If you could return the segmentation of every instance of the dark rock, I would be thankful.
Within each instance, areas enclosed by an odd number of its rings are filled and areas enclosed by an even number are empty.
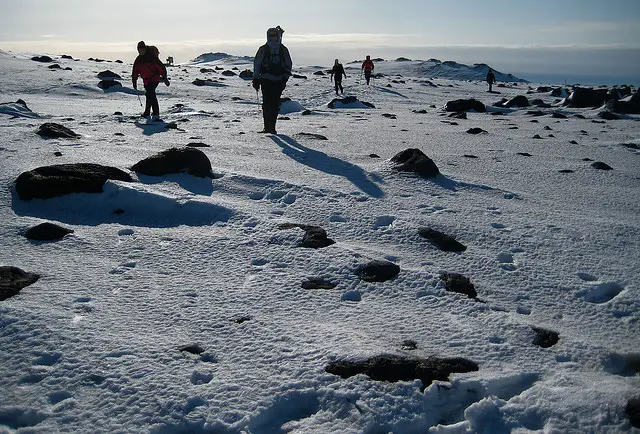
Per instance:
[[[123,86],[120,82],[113,80],[103,80],[98,83],[98,87],[104,90],[112,88],[119,88]]]
[[[306,281],[301,284],[302,289],[332,289],[336,287],[336,285],[330,282],[323,279],[315,278]]]
[[[122,116],[123,114],[122,112],[118,111],[114,112],[114,115],[117,116]]]
[[[585,116],[580,114],[575,114],[574,116],[579,119],[585,119]]]
[[[412,110],[413,113],[420,114],[424,114],[428,113],[427,110],[423,109],[419,110]]]
[[[559,334],[556,332],[541,328],[536,327],[532,327],[535,334],[533,342],[534,345],[539,346],[543,348],[548,348],[558,343],[559,339]]]
[[[410,351],[413,350],[417,349],[417,342],[413,340],[407,339],[402,342],[401,347],[402,349]]]
[[[382,116],[388,118],[393,119],[397,119],[397,116],[394,114],[387,113],[383,113]]]
[[[534,139],[544,139],[538,134],[537,134],[532,137]]]
[[[464,112],[473,110],[477,112],[486,112],[486,108],[484,104],[478,100],[472,99],[460,99],[456,100],[447,102],[445,106],[445,110],[449,112]]]
[[[432,160],[419,149],[409,148],[395,155],[391,160],[396,165],[394,169],[401,171],[407,171],[416,173],[424,177],[435,177],[440,173],[438,168]]]
[[[472,128],[471,127],[468,131],[467,129],[467,133],[471,134],[475,134],[486,133],[488,132],[480,128],[476,127]]]
[[[221,73],[221,74],[225,76],[235,76],[238,75],[234,72],[230,70],[226,70]]]
[[[63,59],[73,60],[73,57],[69,55],[61,55],[60,57]]]
[[[62,239],[65,235],[75,232],[72,230],[52,223],[46,222],[33,227],[32,227],[25,232],[25,237],[29,239],[41,241],[47,241]]]
[[[553,88],[555,89],[551,90],[551,96],[556,97],[562,97],[565,92],[568,94],[568,93],[565,89],[561,88]]]
[[[80,137],[80,135],[65,127],[59,124],[55,123],[45,123],[41,125],[36,133],[37,134],[43,137],[56,138],[76,138]]]
[[[115,136],[123,137],[124,135],[124,133],[118,132],[114,133],[114,137]]]
[[[528,153],[524,152],[518,152],[515,154],[527,157],[531,157],[532,155]]]
[[[572,140],[568,143],[577,145],[579,143],[577,141],[573,140]]]
[[[191,142],[186,145],[188,147],[200,148],[198,147],[209,147],[211,146],[201,142]]]
[[[326,75],[324,71],[320,70],[315,72],[314,71],[313,75],[324,76]]]
[[[470,298],[477,298],[477,293],[474,286],[467,277],[461,274],[453,273],[445,273],[440,275],[440,279],[444,282],[446,291],[458,293],[466,295]]]
[[[607,110],[606,110],[599,112],[598,115],[601,119],[610,120],[617,120],[621,119],[620,116],[617,115]]]
[[[344,98],[340,99],[337,98],[332,100],[328,105],[328,107],[333,109],[336,108],[336,103],[339,102],[346,105],[355,103],[359,102],[371,108],[375,108],[375,106],[371,103],[360,101],[354,96],[349,96]]]
[[[457,241],[452,237],[443,233],[430,228],[425,227],[418,230],[419,235],[424,238],[428,240],[439,248],[444,251],[451,252],[460,252],[464,251],[468,248]]]
[[[558,173],[574,173],[574,171],[570,169],[563,169],[558,171],[560,172]]]
[[[237,324],[241,324],[245,322],[249,321],[254,318],[248,315],[244,315],[235,318],[231,321]]]
[[[467,114],[466,112],[454,112],[456,113],[452,113],[447,117],[451,118],[462,119],[468,119]]]
[[[253,78],[253,73],[251,70],[247,69],[246,69],[239,73],[239,77],[243,79],[250,80]]]
[[[36,282],[40,277],[38,274],[26,272],[17,267],[9,266],[0,266],[0,301],[5,300],[16,295],[24,288]]]
[[[175,148],[169,149],[142,160],[135,164],[131,169],[139,173],[151,176],[160,176],[175,173],[187,173],[199,177],[204,177],[213,178],[212,168],[208,157],[200,150],[188,147],[183,149]]]
[[[607,101],[608,97],[607,93],[608,93],[607,89],[598,89],[582,88],[576,87],[571,94],[565,100],[563,104],[572,107],[580,108],[595,107],[600,107]]]
[[[527,96],[519,95],[514,97],[505,103],[504,102],[504,106],[509,108],[514,107],[528,107],[531,105],[526,97]]]
[[[61,69],[61,66],[58,64],[53,64],[47,67],[50,69]]]
[[[538,110],[530,110],[526,112],[527,115],[531,115],[532,116],[537,117],[545,115],[546,114],[542,111]]]
[[[62,152],[58,151],[55,151],[54,154],[54,156],[59,157],[63,155]]]
[[[612,100],[607,103],[607,109],[613,112],[625,114],[640,114],[640,95],[637,90],[636,93],[629,98],[627,98],[620,100]]]
[[[75,163],[40,167],[23,173],[17,178],[15,185],[17,194],[21,200],[28,200],[36,198],[44,199],[72,193],[100,193],[105,182],[109,179],[130,182],[134,181],[129,174],[117,168],[87,163]]]
[[[380,158],[380,156],[374,153],[370,154],[369,153],[369,157],[374,158]]]
[[[546,126],[542,129],[547,130],[552,130],[551,127],[547,126]]]
[[[203,353],[204,353],[205,350],[198,344],[191,344],[179,348],[179,351],[183,352],[187,352],[195,355],[199,355]]]
[[[306,76],[298,74],[293,74],[292,77],[298,79],[309,79]]]
[[[589,158],[583,158],[582,161],[590,162],[591,161],[595,161]]]
[[[463,157],[473,159],[477,159],[478,157],[476,155],[468,154],[464,154]]]
[[[328,364],[325,368],[326,372],[346,378],[363,373],[373,380],[390,382],[407,381],[418,379],[422,381],[421,392],[435,380],[448,381],[451,373],[460,373],[478,371],[478,364],[462,358],[441,358],[433,357],[422,359],[415,359],[392,355],[380,355],[361,361],[338,361]]]
[[[101,79],[102,80],[120,80],[123,78],[119,75],[109,70],[105,70],[97,74],[97,77]]]
[[[631,425],[636,428],[640,428],[640,396],[630,399],[627,404],[625,408],[625,412],[629,420]]]
[[[310,115],[313,113],[309,110],[307,109],[305,110],[300,114],[305,115]]]
[[[638,144],[632,143],[622,143],[621,146],[631,149],[635,149],[636,150],[640,149],[640,147]]]
[[[361,279],[370,282],[383,282],[394,278],[400,271],[400,267],[392,262],[379,260],[374,260],[359,268],[357,273]]]
[[[613,170],[613,168],[606,164],[607,163],[597,161],[597,162],[592,163],[591,166],[596,169],[603,170]]]
[[[335,241],[327,237],[326,231],[322,228],[318,226],[290,223],[284,223],[279,226],[280,230],[295,228],[299,228],[305,231],[305,234],[299,246],[307,248],[321,248],[329,246],[335,243]]]
[[[41,56],[36,56],[31,58],[31,60],[44,63],[52,62],[54,60],[50,57],[45,55]]]
[[[318,140],[327,140],[329,139],[325,136],[324,135],[311,133],[302,132],[297,134],[299,136],[307,137]]]
[[[565,119],[568,117],[565,115],[557,112],[553,112],[551,116],[552,118],[561,119]]]

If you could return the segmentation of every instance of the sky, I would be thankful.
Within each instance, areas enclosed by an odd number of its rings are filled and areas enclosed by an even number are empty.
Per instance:
[[[453,60],[464,63],[487,63],[503,72],[576,76],[636,77],[640,75],[640,0],[591,1],[587,0],[541,0],[535,1],[501,0],[484,1],[472,0],[398,0],[394,1],[326,0],[319,2],[284,0],[273,2],[246,0],[239,2],[225,0],[137,1],[112,0],[107,3],[82,0],[0,0],[0,49],[47,54],[68,54],[78,57],[97,57],[132,61],[136,54],[135,46],[139,39],[158,46],[162,56],[172,55],[176,62],[186,62],[205,52],[221,52],[252,56],[263,41],[268,27],[280,25],[285,29],[284,42],[289,48],[295,63],[301,65],[330,65],[336,57],[347,62],[369,54],[373,57]]]

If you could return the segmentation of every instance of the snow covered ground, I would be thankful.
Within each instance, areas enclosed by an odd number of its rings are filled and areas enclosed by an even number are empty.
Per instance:
[[[410,76],[411,62],[381,62],[375,70],[386,75],[365,86],[356,65],[346,64],[345,93],[377,108],[327,108],[335,93],[327,76],[314,75],[317,67],[297,68],[283,96],[290,98],[277,125],[278,135],[262,135],[261,109],[250,82],[218,71],[251,67],[231,58],[169,67],[171,86],[158,88],[162,118],[178,129],[137,121],[142,110],[130,83],[131,65],[55,58],[61,69],[30,60],[32,55],[0,52],[0,104],[24,100],[32,113],[19,104],[0,105],[0,264],[39,274],[41,279],[0,303],[0,432],[309,433],[532,433],[640,432],[630,422],[624,407],[639,394],[640,320],[640,150],[640,116],[602,122],[596,109],[545,108],[543,117],[526,113],[533,108],[492,109],[487,113],[468,113],[468,119],[449,118],[443,107],[450,100],[473,97],[487,104],[527,93],[529,84],[509,84],[489,95],[485,83]],[[13,183],[21,173],[41,166],[82,162],[113,166],[129,172],[138,182],[107,181],[103,193],[78,193],[50,199],[19,200]],[[378,382],[363,374],[345,378],[324,371],[331,362],[364,360],[379,355],[468,359],[478,364],[478,371],[451,374],[448,381],[435,381],[421,393],[422,381]],[[151,178],[128,170],[133,164],[162,150],[201,142],[217,177],[210,179],[181,174]],[[408,148],[421,148],[440,168],[440,177],[426,179],[393,170],[390,158]],[[388,260],[400,266],[400,273],[390,281],[369,283],[358,278],[357,269],[371,260]],[[298,247],[303,230],[279,228],[284,222],[322,226],[335,244],[317,249]],[[57,242],[35,242],[24,237],[25,230],[47,220],[75,231]],[[463,253],[443,252],[417,234],[421,226],[440,230],[468,246]],[[480,301],[445,290],[441,273],[460,273],[472,280]],[[43,122],[58,122],[81,135],[75,139],[45,139],[34,133]],[[108,69],[122,76],[123,88],[101,90],[97,73]],[[546,349],[534,344],[536,327],[559,333],[559,341]],[[316,277],[336,284],[335,289],[303,289],[301,283]],[[554,105],[560,101],[546,92],[526,95]],[[586,158],[607,163],[614,171],[596,170]],[[205,86],[193,86],[194,79],[211,79]],[[467,134],[475,126],[487,133]]]

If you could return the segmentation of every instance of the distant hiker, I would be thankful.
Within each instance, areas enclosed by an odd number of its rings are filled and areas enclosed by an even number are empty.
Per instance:
[[[173,66],[174,60],[175,59],[171,56],[167,57],[167,58],[166,62],[168,66]]]
[[[486,78],[486,80],[489,86],[489,91],[491,94],[492,90],[492,86],[496,81],[495,75],[491,69],[489,69]]]
[[[331,71],[331,80],[335,82],[335,91],[338,96],[338,89],[342,93],[344,93],[342,82],[342,77],[344,74],[344,78],[347,78],[343,65],[338,61],[340,60],[336,59],[334,65]]]
[[[366,55],[366,59],[362,64],[361,70],[365,71],[364,72],[365,77],[367,85],[369,85],[372,72],[374,70],[374,66],[373,62],[370,58],[370,55]]]
[[[141,40],[137,45],[137,49],[139,54],[135,60],[133,65],[132,76],[133,88],[137,90],[137,80],[140,75],[142,77],[145,90],[146,102],[145,112],[141,116],[148,117],[152,111],[152,120],[159,120],[159,106],[156,94],[156,88],[162,80],[169,87],[169,82],[166,68],[159,58],[159,50],[154,46],[148,46]]]
[[[263,111],[264,129],[260,132],[276,134],[276,123],[280,108],[280,98],[283,91],[289,78],[292,74],[292,61],[288,50],[282,43],[282,35],[285,31],[278,26],[267,30],[267,42],[259,48],[255,56],[254,61],[253,79],[252,84],[257,92],[262,86],[262,92],[263,100],[262,107]]]

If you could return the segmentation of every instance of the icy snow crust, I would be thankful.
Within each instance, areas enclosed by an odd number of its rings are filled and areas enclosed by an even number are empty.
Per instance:
[[[374,79],[369,88],[359,81],[358,68],[348,67],[344,93],[374,104],[376,109],[328,109],[334,93],[328,77],[313,76],[314,68],[295,68],[309,79],[291,79],[284,95],[291,98],[289,120],[278,121],[279,135],[261,135],[261,110],[249,81],[200,71],[203,62],[169,68],[172,85],[158,89],[163,121],[177,122],[179,130],[133,121],[142,110],[128,80],[131,65],[58,60],[73,71],[51,70],[25,55],[2,52],[0,56],[0,102],[26,101],[33,115],[16,106],[0,112],[0,263],[40,274],[41,279],[0,305],[0,432],[313,433],[633,432],[623,408],[638,393],[640,220],[638,151],[619,144],[640,142],[638,116],[596,124],[597,110],[547,109],[567,114],[569,119],[533,118],[520,108],[498,113],[468,113],[468,120],[444,118],[442,108],[448,100],[473,97],[486,103],[526,93],[526,84],[499,88],[501,95],[488,94],[484,83],[405,75]],[[154,152],[202,141],[218,179],[178,175],[136,178],[139,183],[107,182],[103,194],[80,194],[27,202],[17,199],[13,183],[20,173],[43,165],[82,162],[98,163],[126,169]],[[335,360],[360,360],[380,354],[469,358],[479,364],[479,372],[451,375],[451,382],[436,382],[420,393],[421,381],[390,383],[373,381],[363,374],[344,380],[323,370]],[[419,148],[435,161],[443,175],[430,180],[392,171],[389,158],[407,148]],[[337,244],[319,250],[298,248],[303,231],[277,229],[284,222],[320,225]],[[402,268],[396,279],[381,283],[359,281],[357,267],[373,259],[392,260]],[[76,231],[57,242],[30,242],[21,234],[43,220],[56,222]],[[418,236],[418,228],[428,226],[448,234],[469,247],[463,254],[442,252]],[[484,303],[445,291],[439,273],[458,272],[470,278]],[[43,139],[34,133],[42,122],[59,122],[82,135],[79,139]],[[534,346],[532,325],[559,332],[561,340],[549,349]],[[95,74],[107,68],[123,76],[121,89],[102,91]],[[302,290],[302,281],[318,277],[338,284],[335,289]],[[217,78],[228,87],[195,87],[194,78]],[[608,163],[613,171],[594,170],[583,157]],[[408,62],[389,63],[394,74],[414,70]],[[470,127],[483,128],[488,134],[467,135]],[[402,349],[409,338],[418,344],[415,350]],[[179,349],[198,344],[200,355]],[[535,94],[553,105],[557,100],[547,94]],[[329,140],[318,140],[301,132],[326,135]],[[375,71],[385,73],[384,62]]]

